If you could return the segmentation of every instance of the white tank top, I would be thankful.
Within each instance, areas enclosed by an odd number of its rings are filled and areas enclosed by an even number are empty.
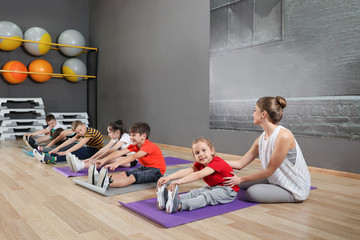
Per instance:
[[[310,174],[304,158],[300,148],[298,144],[295,139],[296,147],[296,157],[295,164],[292,164],[286,157],[282,163],[272,176],[268,177],[269,182],[273,184],[278,185],[286,189],[292,193],[295,199],[300,200],[305,200],[309,194],[311,185]],[[285,129],[284,127],[278,126],[267,140],[265,140],[265,131],[261,136],[259,142],[259,156],[263,169],[267,168],[274,148],[276,139],[280,129]]]

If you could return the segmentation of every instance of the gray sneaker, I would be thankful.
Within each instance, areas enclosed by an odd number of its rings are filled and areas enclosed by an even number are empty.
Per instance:
[[[168,200],[166,204],[166,213],[174,213],[178,211],[179,206],[181,203],[179,196],[178,191],[179,186],[177,184],[175,188],[173,191],[168,191]]]
[[[93,184],[91,185],[96,185],[98,181],[99,176],[99,172],[97,171],[96,166],[94,163],[92,166],[91,164],[89,168],[88,169],[88,183]]]
[[[160,188],[157,184],[156,196],[157,194],[157,206],[159,210],[164,210],[168,199],[168,192],[166,186],[166,184],[163,184]]]
[[[109,179],[108,172],[108,168],[102,168],[100,171],[98,181],[96,185],[97,186],[98,186],[107,190],[108,189],[110,188],[110,183],[112,183],[112,181],[111,176]]]

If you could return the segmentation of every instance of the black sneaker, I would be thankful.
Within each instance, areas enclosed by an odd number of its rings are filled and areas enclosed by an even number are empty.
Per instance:
[[[29,143],[28,141],[28,137],[24,135],[23,138],[24,143],[28,146],[26,147],[30,147],[28,148],[32,149],[32,147]]]
[[[34,139],[31,137],[33,136],[29,136],[28,138],[28,142],[30,146],[34,149],[37,149],[38,145]]]
[[[108,174],[108,168],[102,168],[100,171],[98,181],[96,185],[107,190],[110,188],[110,184],[114,181],[111,179],[112,175],[109,179]]]

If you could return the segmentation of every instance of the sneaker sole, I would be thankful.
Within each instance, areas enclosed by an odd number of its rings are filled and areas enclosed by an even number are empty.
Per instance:
[[[88,170],[88,183],[93,184],[91,185],[95,185],[95,173],[94,175],[96,167],[95,166],[97,165],[90,165],[89,169]]]
[[[70,157],[71,162],[72,166],[74,172],[78,172],[82,170],[83,169],[79,169],[79,171],[76,167],[75,162],[74,164],[75,161],[73,160],[81,160],[77,158],[77,156],[72,154]]]
[[[33,155],[37,160],[41,162],[42,160],[42,156],[38,153],[36,149],[33,149]]]
[[[105,178],[108,173],[108,169],[106,168],[102,168],[99,175],[98,181],[96,186],[98,186],[102,188],[104,183]],[[104,169],[106,170],[103,170]]]
[[[157,197],[157,206],[159,210],[164,210],[165,208],[165,206],[164,191],[166,187],[165,183],[163,186],[159,187],[158,186],[157,184],[157,189],[156,193]]]
[[[168,200],[166,206],[166,213],[171,213],[175,212],[174,209],[174,201],[175,203],[174,197],[177,197],[175,193],[179,192],[177,191],[178,189],[178,184],[173,191],[169,191],[168,194]]]
[[[74,172],[74,169],[72,164],[71,157],[70,153],[66,154],[66,160],[68,165],[70,169]]]
[[[23,139],[24,142],[27,146],[28,147],[31,149],[33,149],[33,148],[29,143],[27,140],[25,135],[24,134]]]

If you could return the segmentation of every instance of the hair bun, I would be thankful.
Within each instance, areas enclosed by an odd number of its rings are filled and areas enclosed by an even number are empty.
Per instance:
[[[277,102],[278,102],[281,107],[281,108],[285,108],[287,106],[287,102],[286,102],[285,98],[281,97],[282,96],[278,96],[276,97],[275,98]]]

